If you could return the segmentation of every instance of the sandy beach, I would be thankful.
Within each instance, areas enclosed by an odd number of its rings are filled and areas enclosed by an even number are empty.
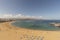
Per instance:
[[[33,30],[21,28],[19,28],[15,26],[11,25],[11,22],[3,22],[5,23],[0,23],[0,40],[60,40],[60,31],[47,31],[37,30]]]

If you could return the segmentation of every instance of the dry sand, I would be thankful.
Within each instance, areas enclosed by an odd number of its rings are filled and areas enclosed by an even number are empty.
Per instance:
[[[36,30],[32,30],[28,29],[20,28],[13,26],[10,24],[12,22],[3,22],[5,23],[0,23],[0,40],[60,40],[60,31],[48,31]]]

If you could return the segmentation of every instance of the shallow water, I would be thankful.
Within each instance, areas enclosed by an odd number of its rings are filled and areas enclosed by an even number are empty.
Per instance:
[[[51,30],[60,30],[60,28],[49,25],[50,23],[55,22],[60,22],[60,20],[25,20],[23,21],[17,21],[13,23],[12,24],[18,27],[29,29],[38,30],[48,30],[46,31]]]

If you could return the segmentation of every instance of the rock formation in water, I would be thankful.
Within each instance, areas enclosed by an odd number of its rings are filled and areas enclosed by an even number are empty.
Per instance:
[[[60,23],[51,23],[50,25],[52,26],[59,27],[60,27]]]

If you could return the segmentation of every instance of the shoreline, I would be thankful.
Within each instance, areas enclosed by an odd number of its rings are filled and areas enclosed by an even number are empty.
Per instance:
[[[12,22],[6,22],[4,23],[0,23],[0,40],[21,40],[21,36],[22,38],[22,40],[26,40],[24,39],[29,40],[27,39],[31,37],[31,36],[36,39],[38,37],[43,37],[43,40],[60,40],[59,36],[60,38],[60,31],[47,31],[37,30],[33,30],[22,28],[11,25]],[[27,35],[28,38],[26,38]],[[33,40],[34,40],[34,39],[33,38]]]
[[[46,32],[51,31],[60,31],[60,30],[45,30],[35,29],[37,30],[34,29],[22,28],[18,26],[11,24],[17,22],[15,21],[11,21],[13,22],[9,23],[10,25],[15,27],[18,28],[30,30],[41,31],[48,31]]]

